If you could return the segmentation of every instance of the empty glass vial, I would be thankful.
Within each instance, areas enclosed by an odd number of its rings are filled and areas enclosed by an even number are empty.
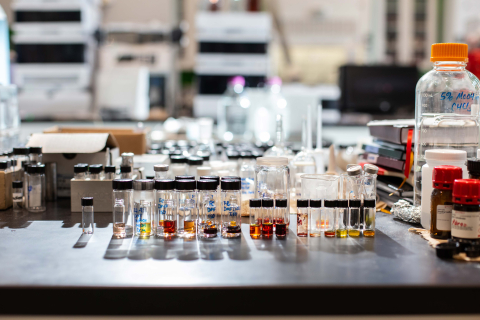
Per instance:
[[[93,234],[94,232],[94,214],[93,201],[93,197],[84,197],[81,199],[82,211],[82,233],[85,234]]]
[[[361,204],[361,200],[359,199],[350,199],[349,202],[348,216],[347,220],[348,224],[347,226],[348,234],[351,237],[359,237],[361,233],[360,228],[360,224]]]
[[[155,215],[156,227],[156,235],[162,237],[168,237],[176,235],[176,227],[177,223],[176,218],[175,181],[170,179],[163,179],[161,180],[155,180],[155,205],[156,211]]]
[[[88,167],[87,165],[82,164],[78,164],[74,166],[74,179],[77,180],[85,180]]]
[[[285,239],[286,237],[289,218],[288,202],[287,199],[275,199],[274,217],[275,225],[275,232],[277,239]]]
[[[221,207],[222,213],[222,237],[229,238],[235,238],[241,236],[241,180],[221,180],[222,203]]]
[[[218,205],[217,186],[217,182],[214,180],[199,180],[197,183],[197,187],[199,194],[199,213],[198,226],[200,235],[205,238],[209,238],[216,237],[217,235],[218,228],[220,224],[219,220],[220,216],[217,211],[220,211],[220,207]]]
[[[322,230],[322,226],[324,223],[322,215],[322,199],[310,199],[309,217],[309,221],[308,223],[309,227],[309,231],[310,237],[320,237],[321,235]]]
[[[32,164],[41,164],[42,162],[42,147],[30,147],[29,156],[30,160]]]
[[[100,180],[102,177],[103,169],[103,165],[101,164],[93,164],[89,166],[89,178],[92,180]]]
[[[344,199],[338,199],[336,202],[337,204],[335,220],[335,225],[336,237],[339,238],[343,238],[347,237],[347,232],[346,221],[348,214],[348,200]]]
[[[29,158],[30,148],[28,147],[14,147],[13,150],[14,159],[16,159],[18,163],[21,163],[21,161],[26,161],[30,162],[30,156]]]
[[[108,165],[110,166],[105,166],[105,170],[104,171],[105,173],[104,180],[111,180],[115,179],[116,167],[112,165]]]
[[[167,164],[160,164],[158,165],[154,165],[155,178],[156,180],[160,180],[167,179],[168,172],[169,168],[169,165]]]
[[[126,234],[125,229],[125,209],[124,200],[122,199],[117,199],[114,201],[113,214],[113,236],[116,238],[125,238]]]
[[[46,210],[45,197],[46,192],[45,187],[45,165],[30,165],[28,168],[28,174],[27,179],[28,183],[27,204],[27,210],[31,212],[42,212]]]
[[[376,187],[378,168],[377,166],[370,164],[365,164],[363,170],[364,168],[364,199],[376,199]]]
[[[170,156],[170,178],[175,178],[173,177],[185,175],[187,174],[187,158],[184,156],[180,155]]]
[[[261,237],[262,233],[262,209],[261,207],[262,203],[262,199],[250,199],[249,201],[250,213],[250,235],[252,239],[258,239]]]
[[[203,165],[203,158],[195,156],[190,156],[187,161],[188,165],[188,174],[191,175],[195,176],[196,179],[200,178],[199,177],[197,174],[197,169]]]
[[[273,237],[274,229],[274,223],[275,219],[274,214],[274,199],[268,198],[263,198],[262,201],[262,237],[265,239],[270,239]]]
[[[300,237],[307,237],[308,235],[309,228],[308,227],[308,214],[309,200],[307,199],[297,199],[297,236]]]
[[[133,180],[129,179],[115,179],[112,181],[113,193],[113,205],[114,207],[117,200],[122,200],[125,207],[125,215],[124,219],[126,236],[133,236]]]
[[[325,237],[332,238],[336,236],[335,231],[335,221],[337,202],[336,200],[329,200],[325,199],[324,202],[324,218],[323,216],[324,222],[324,233]]]
[[[364,214],[364,221],[365,221],[364,225],[363,236],[366,237],[374,237],[375,235],[375,223],[376,207],[376,203],[375,199],[365,199],[364,202],[363,212]]]
[[[123,179],[132,179],[132,167],[128,166],[121,166],[120,169],[120,178]]]
[[[19,212],[23,211],[23,201],[24,203],[23,196],[23,182],[21,181],[13,181],[12,184],[12,190],[13,208],[13,212]]]
[[[177,229],[178,235],[187,238],[194,238],[196,234],[196,221],[197,217],[196,208],[196,180],[176,180],[176,185],[178,204],[178,225]]]
[[[154,181],[146,179],[133,180],[134,198],[134,225],[135,235],[144,237],[152,235],[152,207],[154,203]]]
[[[354,165],[347,168],[347,172],[349,184],[348,183],[349,189],[350,190],[346,190],[347,192],[347,199],[361,199],[361,195],[364,194],[364,181],[362,171],[362,167],[358,165]]]

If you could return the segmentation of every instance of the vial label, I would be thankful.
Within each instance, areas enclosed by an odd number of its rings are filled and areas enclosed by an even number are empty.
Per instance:
[[[254,193],[254,180],[249,178],[242,178],[241,181],[241,191],[242,195],[253,195]]]
[[[159,214],[164,215],[166,214],[166,209],[169,207],[168,202],[164,201],[166,200],[162,198],[159,198],[159,202],[158,206]]]
[[[41,196],[42,194],[40,185],[30,185],[28,188],[28,201],[29,207],[40,207],[41,205]]]
[[[452,210],[451,233],[453,237],[468,239],[475,239],[480,237],[480,225],[479,220],[480,216],[480,212],[467,212]]]
[[[452,210],[453,206],[451,205],[437,205],[437,219],[436,224],[437,230],[448,231],[452,230],[451,229],[452,214]]]
[[[215,218],[216,210],[215,201],[213,200],[209,200],[206,205],[207,213],[207,219],[212,220],[216,219]]]
[[[141,226],[140,228],[141,220],[141,214],[137,214],[137,212],[134,216],[135,222],[135,229],[136,233],[140,233],[140,232]]]

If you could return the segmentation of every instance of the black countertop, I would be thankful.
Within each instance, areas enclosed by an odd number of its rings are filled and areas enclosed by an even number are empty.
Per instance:
[[[10,210],[0,212],[0,289],[2,305],[0,314],[97,314],[142,315],[241,314],[401,314],[476,313],[480,311],[478,300],[480,293],[480,264],[440,260],[435,255],[435,251],[419,236],[407,231],[410,225],[396,220],[390,215],[378,213],[376,238],[296,238],[294,220],[286,240],[251,240],[247,223],[242,225],[242,237],[238,239],[182,240],[165,241],[161,239],[112,239],[111,213],[95,213],[95,232],[93,236],[81,236],[81,213],[70,213],[68,200],[63,200],[56,203],[49,203],[46,213],[14,213]]]

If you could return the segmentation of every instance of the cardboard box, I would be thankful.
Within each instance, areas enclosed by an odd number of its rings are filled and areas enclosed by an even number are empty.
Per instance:
[[[34,134],[31,136],[27,146],[42,146],[44,163],[49,163],[53,162],[57,164],[57,194],[59,198],[70,198],[70,181],[73,177],[73,166],[79,163],[96,164],[107,165],[107,147],[109,151],[108,157],[113,160],[119,157],[119,150],[117,142],[113,136],[107,133],[78,133],[66,134],[60,133],[58,134]]]
[[[9,208],[13,205],[12,194],[12,172],[0,172],[0,210],[4,210]]]
[[[77,180],[71,179],[71,212],[82,212],[81,197],[94,197],[94,212],[113,212],[113,197],[112,180]]]
[[[139,155],[144,154],[147,152],[146,138],[148,130],[146,129],[139,131],[134,129],[122,128],[98,128],[66,127],[54,126],[54,127],[44,130],[44,133],[110,133],[114,137],[118,144],[120,150],[120,154],[124,152],[132,152]]]

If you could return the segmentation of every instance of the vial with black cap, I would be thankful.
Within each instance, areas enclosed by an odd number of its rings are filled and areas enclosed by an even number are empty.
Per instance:
[[[366,199],[364,200],[363,209],[364,221],[363,236],[366,237],[374,237],[375,235],[375,225],[376,207],[376,203],[375,199]]]
[[[112,181],[113,195],[113,205],[114,207],[118,199],[123,201],[125,218],[124,216],[125,230],[125,234],[127,237],[133,235],[133,180],[129,179],[115,179]]]
[[[100,180],[102,177],[103,169],[103,165],[101,164],[93,164],[89,166],[89,176],[90,180]]]
[[[133,180],[134,198],[134,225],[135,235],[142,237],[148,237],[152,235],[152,232],[155,233],[155,225],[152,212],[154,203],[154,181],[145,179]]]
[[[22,161],[26,161],[30,162],[30,156],[29,158],[30,148],[28,147],[17,147],[13,148],[13,153],[14,159],[16,159],[20,164],[21,162]]]
[[[322,232],[324,228],[324,221],[322,215],[323,212],[322,207],[322,199],[310,199],[309,216],[309,223],[308,221],[309,229],[309,233],[310,237],[320,237]]]
[[[104,180],[111,180],[115,179],[116,167],[112,165],[106,165],[105,168],[104,172],[105,172]]]
[[[190,180],[175,180],[178,203],[178,235],[185,238],[194,238],[196,234],[197,207],[196,204],[196,181],[192,179]]]
[[[203,164],[203,158],[195,156],[190,156],[187,161],[188,165],[188,174],[196,177],[197,180],[199,176],[197,172],[198,167],[201,167]]]
[[[220,224],[219,220],[220,216],[218,212],[220,209],[218,204],[217,185],[217,181],[213,180],[202,180],[202,179],[197,182],[197,187],[199,195],[199,214],[198,223],[199,233],[202,237],[207,238],[217,237],[218,228]]]
[[[88,165],[84,164],[78,164],[74,166],[74,179],[77,180],[86,180],[87,177]]]
[[[81,199],[82,211],[82,233],[85,234],[93,234],[94,232],[94,214],[93,201],[93,197],[84,197]]]
[[[154,179],[159,180],[167,179],[167,177],[169,169],[169,165],[167,164],[157,164],[159,165],[154,165],[154,172],[155,174]]]
[[[297,236],[300,237],[307,237],[309,229],[308,224],[308,214],[309,200],[307,199],[297,199]]]
[[[43,158],[42,151],[42,147],[30,147],[29,150],[29,158],[31,163],[34,164],[40,164],[43,162],[42,159]]]
[[[337,206],[336,210],[335,223],[335,227],[336,237],[339,238],[346,238],[347,236],[347,231],[346,220],[348,216],[348,200],[344,199],[338,199],[336,202]]]
[[[252,239],[258,239],[261,237],[262,233],[262,199],[250,199],[249,201],[250,215],[250,235]]]
[[[275,225],[275,232],[277,239],[284,239],[286,238],[289,221],[288,203],[287,199],[275,199],[274,219]]]
[[[156,229],[156,235],[162,237],[172,237],[176,235],[177,231],[177,211],[175,187],[175,180],[169,179],[162,179],[158,180],[155,180],[154,188],[155,198],[155,220],[157,224]]]
[[[229,238],[241,237],[241,180],[221,180],[222,206],[221,204],[222,232],[222,237]]]
[[[348,236],[351,237],[358,237],[361,235],[360,224],[361,218],[360,220],[361,208],[361,200],[359,199],[350,199],[349,202],[348,214],[347,219],[347,226]]]
[[[120,179],[132,179],[132,167],[128,166],[121,166],[120,169]]]
[[[46,192],[45,187],[45,165],[30,165],[27,170],[28,170],[27,179],[28,183],[27,194],[27,210],[31,212],[42,212],[46,210],[45,197]]]
[[[325,228],[324,226],[324,233],[325,237],[329,238],[333,238],[336,236],[335,221],[336,214],[337,200],[328,199],[324,199],[324,218],[323,216]]]
[[[187,159],[185,156],[181,155],[174,155],[170,157],[170,176],[171,178],[188,174],[187,171]]]

